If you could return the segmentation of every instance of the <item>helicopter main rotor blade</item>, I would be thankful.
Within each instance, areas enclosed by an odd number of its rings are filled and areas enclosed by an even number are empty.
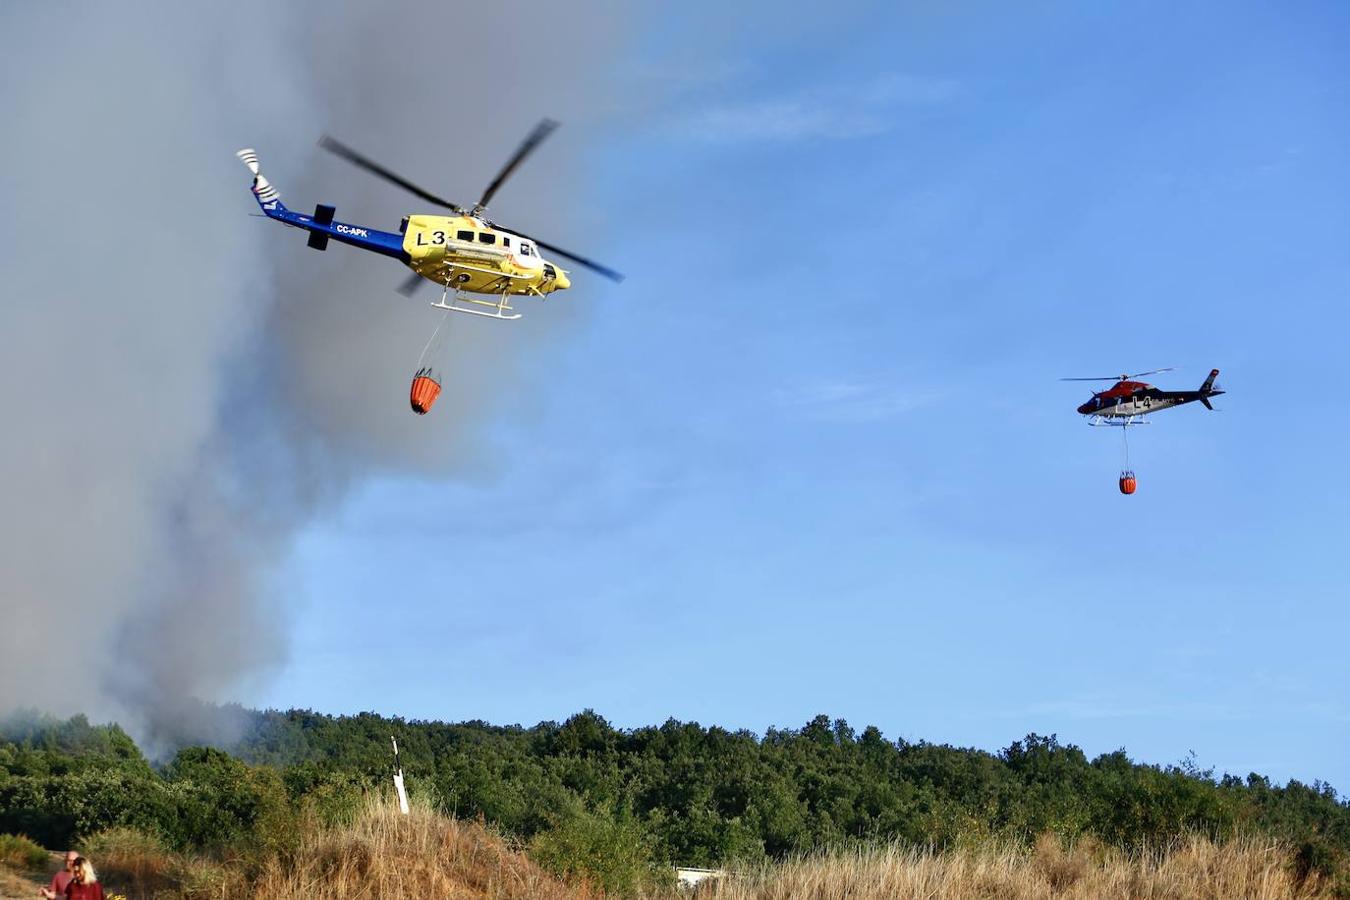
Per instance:
[[[1106,377],[1061,378],[1060,381],[1122,381],[1126,380],[1164,372],[1173,371],[1175,367],[1166,367],[1166,368],[1131,374],[1124,374]]]
[[[504,226],[492,221],[486,220],[489,226],[507,231],[521,238],[532,241],[536,245],[593,271],[617,283],[621,283],[626,278],[623,274],[591,259],[576,254],[550,243],[541,240],[523,232]]]
[[[457,214],[464,215],[465,211],[459,205],[433,194],[403,178],[395,173],[343,144],[330,136],[324,135],[317,144],[324,149],[371,173],[387,180],[428,202],[448,208]]]
[[[418,291],[425,279],[419,273],[413,272],[397,289],[398,293],[405,297],[411,297]]]
[[[537,245],[550,251],[555,254],[593,271],[617,283],[621,283],[625,279],[624,275],[597,262],[570,252],[552,244],[537,239],[527,235],[519,235],[529,239]]]
[[[481,210],[486,208],[497,191],[516,169],[537,147],[543,141],[561,124],[555,120],[544,118],[526,138],[514,154],[487,188],[477,204],[477,209]]]

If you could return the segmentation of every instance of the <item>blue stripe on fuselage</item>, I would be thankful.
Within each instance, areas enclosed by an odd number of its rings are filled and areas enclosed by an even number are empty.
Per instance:
[[[326,234],[333,240],[366,250],[371,251],[407,262],[409,258],[403,251],[403,234],[385,232],[344,222],[334,221],[327,225],[315,223],[312,216],[300,214],[285,208],[269,209],[264,206],[264,211],[267,216],[291,226],[314,232]]]

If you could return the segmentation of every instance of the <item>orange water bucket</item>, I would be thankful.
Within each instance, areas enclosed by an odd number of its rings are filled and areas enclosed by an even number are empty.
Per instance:
[[[410,396],[410,402],[412,410],[419,415],[425,415],[433,406],[441,391],[441,386],[430,368],[422,368],[416,373],[411,383]]]
[[[1137,486],[1137,481],[1133,471],[1127,470],[1122,472],[1119,481],[1119,489],[1122,494],[1129,495],[1135,493]]]

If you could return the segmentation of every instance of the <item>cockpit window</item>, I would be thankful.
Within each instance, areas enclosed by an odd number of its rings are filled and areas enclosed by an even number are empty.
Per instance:
[[[480,243],[491,245],[496,243],[496,235],[492,233],[484,232],[478,234],[478,239]]]
[[[519,249],[520,256],[529,256],[533,255],[533,248],[529,243],[521,242]]]

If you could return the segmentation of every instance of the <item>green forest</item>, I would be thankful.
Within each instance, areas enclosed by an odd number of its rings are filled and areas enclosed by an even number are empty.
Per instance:
[[[592,711],[530,727],[409,721],[370,714],[331,716],[298,710],[257,712],[235,708],[218,711],[233,718],[243,737],[215,748],[187,745],[163,761],[149,761],[120,727],[24,714],[0,724],[0,833],[22,834],[54,849],[118,826],[138,830],[173,849],[200,851],[284,846],[301,816],[341,822],[376,793],[391,793],[391,735],[397,737],[409,791],[457,817],[476,818],[529,845],[533,854],[617,856],[646,865],[720,865],[884,840],[943,849],[995,838],[1029,841],[1046,831],[1071,839],[1088,835],[1125,849],[1159,845],[1198,832],[1221,841],[1238,834],[1270,834],[1290,843],[1309,867],[1333,874],[1350,858],[1350,807],[1325,783],[1276,785],[1260,775],[1218,777],[1188,761],[1166,767],[1135,763],[1121,750],[1093,758],[1052,736],[1029,735],[997,753],[919,742],[889,741],[873,726],[859,733],[844,721],[820,715],[800,728],[756,734],[674,721],[633,730],[617,729]]]

